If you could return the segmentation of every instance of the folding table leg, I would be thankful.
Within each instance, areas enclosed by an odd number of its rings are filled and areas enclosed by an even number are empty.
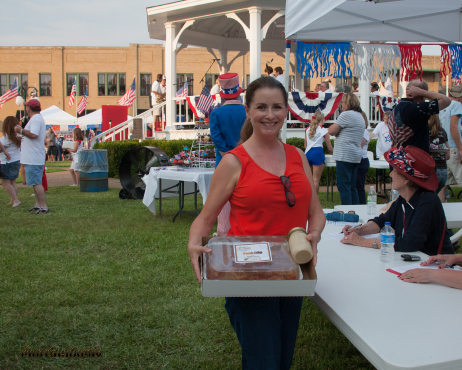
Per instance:
[[[159,183],[159,215],[161,218],[162,214],[162,179],[160,178],[158,179]]]

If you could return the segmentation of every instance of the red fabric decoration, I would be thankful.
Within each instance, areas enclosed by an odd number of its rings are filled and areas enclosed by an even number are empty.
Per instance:
[[[440,78],[443,78],[443,76],[450,76],[451,74],[451,56],[449,50],[449,46],[446,44],[442,45],[441,46],[441,58],[442,64],[440,67]]]
[[[421,44],[415,44],[411,45],[407,44],[403,45],[399,45],[401,56],[401,70],[402,72],[401,76],[401,80],[407,81],[415,79],[420,72],[420,80],[422,80],[422,76],[423,72],[421,63],[422,55],[421,48]]]

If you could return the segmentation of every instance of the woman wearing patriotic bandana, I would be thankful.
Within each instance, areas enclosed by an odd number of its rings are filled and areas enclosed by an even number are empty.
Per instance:
[[[446,219],[441,202],[435,192],[438,185],[438,180],[434,169],[435,165],[434,161],[428,153],[414,146],[408,146],[399,148],[393,147],[385,153],[385,159],[393,168],[390,174],[393,180],[393,188],[399,192],[400,196],[391,206],[387,212],[369,221],[364,225],[352,231],[346,231],[352,226],[346,226],[343,230],[345,236],[340,242],[370,248],[380,248],[380,239],[365,239],[360,235],[378,233],[388,220],[395,231],[395,251],[408,252],[420,251],[429,255],[446,254],[453,254],[454,250],[450,241],[446,223]]]

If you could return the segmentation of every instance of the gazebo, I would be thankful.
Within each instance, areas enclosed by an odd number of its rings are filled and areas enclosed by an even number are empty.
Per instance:
[[[188,46],[197,46],[206,47],[215,59],[219,59],[220,73],[227,73],[234,60],[228,60],[228,51],[237,51],[244,54],[250,51],[250,80],[252,81],[261,76],[261,51],[271,51],[283,55],[285,48],[285,40],[283,36],[286,0],[186,0],[168,4],[147,8],[148,31],[151,38],[165,41],[165,73],[167,78],[166,101],[166,118],[168,131],[175,120],[175,104],[174,99],[176,90],[174,84],[176,80],[176,54],[182,49]],[[219,51],[219,56],[214,55],[214,49]],[[285,74],[288,83],[288,73]]]

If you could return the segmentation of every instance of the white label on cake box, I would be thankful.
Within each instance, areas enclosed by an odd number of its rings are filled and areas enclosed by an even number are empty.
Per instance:
[[[234,244],[235,263],[239,263],[268,262],[272,261],[272,258],[269,243],[256,243],[254,244]]]

